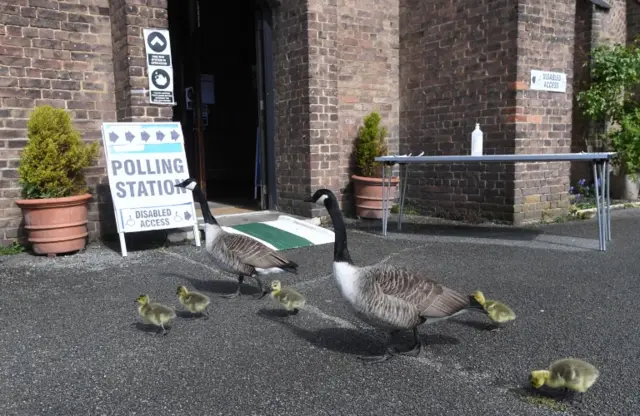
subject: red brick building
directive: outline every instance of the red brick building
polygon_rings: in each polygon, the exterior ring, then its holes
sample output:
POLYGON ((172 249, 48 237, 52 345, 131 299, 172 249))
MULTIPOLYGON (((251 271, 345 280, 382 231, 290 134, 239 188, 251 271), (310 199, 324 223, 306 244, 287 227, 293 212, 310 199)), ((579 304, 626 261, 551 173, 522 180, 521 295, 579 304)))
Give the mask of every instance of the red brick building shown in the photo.
MULTIPOLYGON (((253 198, 256 127, 261 129, 264 140, 264 195, 262 207, 309 216, 321 212, 300 201, 318 186, 337 190, 348 206, 352 142, 364 114, 376 109, 389 129, 391 151, 424 151, 428 154, 461 154, 469 151, 471 130, 478 121, 485 133, 485 153, 567 152, 581 150, 584 124, 574 110, 573 86, 589 78, 582 67, 589 49, 600 42, 631 40, 640 28, 640 2, 611 0, 608 11, 585 0, 264 0, 239 0, 228 3, 198 0, 0 0, 0 240, 14 239, 20 232, 21 213, 13 201, 20 195, 16 170, 20 150, 26 143, 26 120, 35 105, 48 104, 68 109, 87 141, 99 140, 102 121, 182 121, 193 175, 206 178, 209 198, 253 198), (143 31, 144 27, 170 29, 177 106, 149 105, 143 31), (196 111, 186 109, 184 88, 196 86, 198 73, 214 75, 216 104, 207 105, 204 117, 195 117, 196 111), (566 94, 528 90, 531 69, 565 72, 569 78, 566 94)), ((430 166, 411 169, 407 197, 421 210, 470 211, 517 223, 539 219, 543 211, 558 213, 567 208, 571 168, 569 163, 508 165, 430 166)), ((104 160, 90 170, 89 180, 96 191, 89 228, 93 237, 109 229, 110 207, 104 160)), ((577 165, 573 175, 585 174, 577 165)))

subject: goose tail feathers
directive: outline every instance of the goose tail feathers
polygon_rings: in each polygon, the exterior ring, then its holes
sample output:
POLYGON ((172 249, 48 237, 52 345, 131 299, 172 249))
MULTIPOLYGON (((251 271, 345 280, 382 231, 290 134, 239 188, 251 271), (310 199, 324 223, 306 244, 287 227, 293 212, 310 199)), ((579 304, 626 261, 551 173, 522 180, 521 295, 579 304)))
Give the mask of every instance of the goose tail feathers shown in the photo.
POLYGON ((289 261, 286 265, 279 267, 286 272, 292 273, 293 274, 297 274, 298 264, 292 261, 289 261))

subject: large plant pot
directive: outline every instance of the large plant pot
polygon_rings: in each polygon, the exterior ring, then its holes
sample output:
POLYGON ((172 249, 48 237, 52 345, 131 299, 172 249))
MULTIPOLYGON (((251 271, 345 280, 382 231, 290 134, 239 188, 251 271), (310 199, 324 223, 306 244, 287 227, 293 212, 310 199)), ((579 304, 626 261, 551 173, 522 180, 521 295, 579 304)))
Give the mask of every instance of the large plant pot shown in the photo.
POLYGON ((87 228, 88 218, 88 202, 92 197, 91 193, 82 195, 59 198, 17 200, 16 203, 22 210, 29 243, 31 244, 34 253, 52 255, 77 251, 85 249, 88 232, 87 228))
POLYGON ((612 174, 611 177, 610 190, 611 198, 616 199, 628 200, 633 201, 638 200, 640 187, 639 178, 634 179, 631 175, 617 174, 612 174))
MULTIPOLYGON (((383 217, 382 178, 376 177, 364 177, 356 175, 352 175, 354 186, 355 201, 356 211, 356 215, 361 218, 372 219, 380 219, 383 217)), ((388 202, 387 211, 389 212, 396 197, 399 181, 399 177, 391 177, 391 187, 388 197, 388 202)))

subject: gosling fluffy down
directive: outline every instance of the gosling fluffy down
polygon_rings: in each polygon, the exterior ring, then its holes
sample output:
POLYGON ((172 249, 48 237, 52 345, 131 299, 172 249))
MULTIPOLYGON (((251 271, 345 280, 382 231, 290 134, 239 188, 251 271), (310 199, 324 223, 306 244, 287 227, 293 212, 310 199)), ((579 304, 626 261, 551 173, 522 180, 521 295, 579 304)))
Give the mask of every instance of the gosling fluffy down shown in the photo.
POLYGON ((515 319, 516 315, 510 307, 500 301, 494 300, 487 300, 481 291, 475 291, 472 295, 473 297, 485 310, 490 319, 496 324, 498 328, 503 324, 504 324, 515 319))
POLYGON ((135 301, 139 304, 138 309, 138 313, 144 323, 153 325, 162 329, 162 335, 166 335, 168 332, 164 326, 168 324, 177 317, 174 309, 159 303, 154 302, 150 302, 150 299, 148 295, 140 295, 135 301))
POLYGON ((188 310, 193 314, 203 314, 208 320, 208 315, 205 310, 209 306, 210 302, 209 297, 199 292, 195 291, 190 291, 184 286, 178 286, 176 293, 178 297, 179 302, 188 310))
POLYGON ((285 310, 289 311, 292 316, 298 313, 300 309, 304 307, 306 300, 303 295, 291 288, 282 288, 280 280, 273 280, 271 286, 270 297, 283 306, 284 306, 285 310))
POLYGON ((530 373, 529 380, 532 387, 539 388, 546 384, 549 388, 565 388, 565 396, 568 390, 583 393, 587 391, 595 382, 599 376, 599 372, 593 365, 582 360, 570 357, 561 359, 553 362, 547 370, 535 370, 530 373))

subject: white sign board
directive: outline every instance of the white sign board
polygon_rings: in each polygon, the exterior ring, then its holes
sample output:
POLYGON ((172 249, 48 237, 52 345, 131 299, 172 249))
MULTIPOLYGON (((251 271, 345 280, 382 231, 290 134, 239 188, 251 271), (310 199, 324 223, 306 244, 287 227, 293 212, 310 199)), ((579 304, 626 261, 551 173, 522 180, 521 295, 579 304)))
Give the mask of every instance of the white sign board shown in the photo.
POLYGON ((567 81, 567 77, 565 73, 535 70, 531 70, 530 90, 536 90, 558 92, 566 92, 567 81))
POLYGON ((199 232, 192 191, 174 186, 190 177, 185 151, 183 134, 181 124, 176 122, 144 123, 125 122, 119 123, 108 123, 102 123, 102 136, 105 152, 108 176, 123 256, 127 256, 124 233, 188 227, 194 227, 196 245, 200 246, 199 232))
POLYGON ((171 56, 171 48, 169 36, 169 31, 165 29, 143 29, 143 34, 145 41, 146 59, 149 83, 149 98, 151 104, 175 104, 172 61, 171 56))

